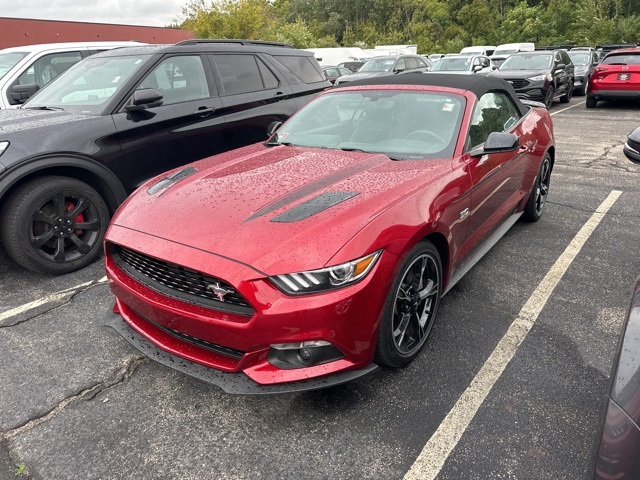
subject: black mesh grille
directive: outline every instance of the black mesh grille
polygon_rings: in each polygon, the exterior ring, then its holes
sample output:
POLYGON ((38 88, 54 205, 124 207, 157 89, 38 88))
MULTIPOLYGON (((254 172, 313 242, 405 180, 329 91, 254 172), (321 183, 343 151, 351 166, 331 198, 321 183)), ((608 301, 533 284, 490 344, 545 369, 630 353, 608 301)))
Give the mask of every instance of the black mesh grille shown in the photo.
POLYGON ((221 280, 194 270, 148 256, 118 245, 113 250, 113 258, 122 269, 142 283, 153 289, 171 297, 180 299, 198 305, 243 315, 252 315, 254 310, 246 299, 229 284, 221 280), (226 290, 222 300, 214 293, 213 288, 226 290))
POLYGON ((515 89, 520 89, 525 87, 529 85, 529 81, 525 79, 509 79, 508 82, 512 84, 515 89))

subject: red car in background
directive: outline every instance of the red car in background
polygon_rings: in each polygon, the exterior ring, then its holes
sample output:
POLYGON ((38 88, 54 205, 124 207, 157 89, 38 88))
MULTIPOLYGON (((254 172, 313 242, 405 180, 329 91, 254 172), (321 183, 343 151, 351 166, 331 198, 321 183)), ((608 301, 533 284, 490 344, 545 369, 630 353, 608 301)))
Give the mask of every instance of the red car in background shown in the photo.
POLYGON ((321 388, 345 382, 382 366, 401 367, 412 361, 424 346, 435 320, 440 299, 520 217, 535 222, 543 214, 555 153, 552 121, 546 109, 522 104, 507 81, 477 76, 412 74, 371 79, 321 93, 282 126, 274 125, 270 140, 196 162, 149 181, 127 200, 113 218, 105 240, 107 274, 117 301, 107 323, 153 359, 215 384, 232 393, 267 393, 321 388))
POLYGON ((615 50, 606 55, 599 65, 595 69, 589 81, 587 89, 586 108, 595 108, 599 100, 640 100, 640 47, 615 50))

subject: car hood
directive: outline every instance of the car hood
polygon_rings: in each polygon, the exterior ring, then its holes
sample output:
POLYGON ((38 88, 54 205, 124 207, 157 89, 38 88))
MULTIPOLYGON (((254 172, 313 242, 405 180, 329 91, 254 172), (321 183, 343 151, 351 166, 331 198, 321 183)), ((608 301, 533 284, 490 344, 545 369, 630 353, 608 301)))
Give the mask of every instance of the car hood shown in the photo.
POLYGON ((378 154, 280 146, 270 148, 258 144, 199 161, 172 173, 183 171, 191 174, 157 193, 149 194, 167 175, 157 177, 144 185, 125 202, 113 219, 113 224, 226 257, 250 266, 269 275, 323 267, 362 228, 392 205, 424 187, 426 179, 437 179, 452 169, 448 160, 413 160, 393 161, 383 154, 378 154))
POLYGON ((547 75, 549 70, 510 70, 502 71, 498 69, 490 73, 491 76, 495 76, 501 78, 509 78, 526 79, 537 76, 542 75, 547 75))
POLYGON ((19 109, 2 109, 0 112, 0 140, 3 140, 3 136, 23 131, 30 131, 47 128, 54 125, 86 120, 87 116, 81 115, 77 115, 64 111, 39 110, 19 109))

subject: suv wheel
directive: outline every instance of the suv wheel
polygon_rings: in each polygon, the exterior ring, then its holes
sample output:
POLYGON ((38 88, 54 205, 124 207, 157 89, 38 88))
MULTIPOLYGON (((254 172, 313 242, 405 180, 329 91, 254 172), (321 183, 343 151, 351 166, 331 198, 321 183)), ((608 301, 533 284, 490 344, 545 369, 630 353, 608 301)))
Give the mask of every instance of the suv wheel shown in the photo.
POLYGON ((586 101, 586 108, 595 108, 597 103, 597 101, 595 98, 587 96, 586 101))
POLYGON ((43 273, 56 274, 68 273, 84 267, 95 260, 102 252, 102 242, 109 220, 109 212, 103 199, 92 187, 76 179, 57 176, 48 176, 34 179, 19 187, 10 197, 4 206, 0 218, 0 240, 9 256, 19 264, 26 268, 43 273))
POLYGON ((567 85, 567 89, 565 92, 565 94, 560 97, 560 101, 563 103, 569 103, 572 97, 573 91, 573 80, 570 80, 568 84, 567 85))
POLYGON ((555 93, 553 86, 550 86, 548 89, 544 99, 545 108, 550 109, 553 103, 553 101, 555 93))

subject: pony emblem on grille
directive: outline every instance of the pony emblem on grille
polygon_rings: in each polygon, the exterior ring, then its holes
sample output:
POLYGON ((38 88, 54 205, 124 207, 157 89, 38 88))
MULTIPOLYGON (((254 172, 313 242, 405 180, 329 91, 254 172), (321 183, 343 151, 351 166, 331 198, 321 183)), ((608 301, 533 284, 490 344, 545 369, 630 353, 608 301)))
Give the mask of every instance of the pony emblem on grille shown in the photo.
POLYGON ((211 291, 217 296, 219 301, 224 302, 224 297, 228 294, 233 293, 233 290, 229 290, 224 288, 220 286, 219 282, 215 282, 215 283, 207 285, 207 290, 211 291))

